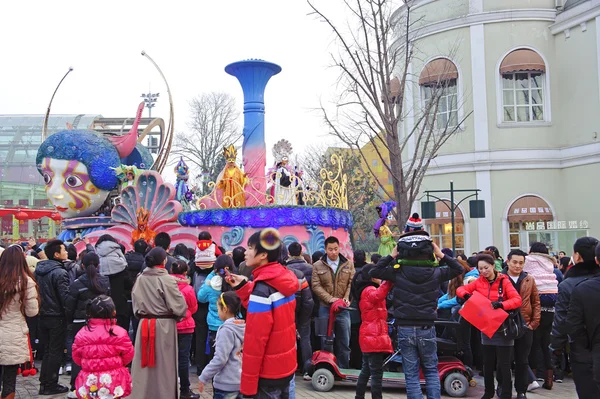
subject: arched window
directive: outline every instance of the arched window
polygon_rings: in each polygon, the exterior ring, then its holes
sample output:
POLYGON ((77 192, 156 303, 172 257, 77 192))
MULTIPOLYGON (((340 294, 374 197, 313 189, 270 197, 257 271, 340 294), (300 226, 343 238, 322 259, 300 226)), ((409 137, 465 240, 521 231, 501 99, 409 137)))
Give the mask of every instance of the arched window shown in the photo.
POLYGON ((437 129, 444 129, 457 126, 458 122, 458 101, 457 90, 458 70, 453 62, 445 58, 438 58, 431 61, 425 66, 420 75, 419 82, 422 97, 424 101, 424 109, 428 109, 431 105, 433 111, 436 106, 435 102, 438 102, 435 121, 437 129))
POLYGON ((548 231, 547 226, 547 222, 551 222, 554 218, 552 210, 547 202, 543 199, 534 195, 526 195, 515 200, 511 205, 508 211, 507 217, 509 225, 509 237, 510 249, 520 249, 528 251, 530 244, 534 242, 543 242, 551 249, 555 247, 552 231, 548 231))
POLYGON ((528 49, 519 49, 511 52, 502 61, 499 72, 502 80, 502 123, 516 123, 538 122, 546 120, 546 86, 545 82, 546 74, 546 66, 541 56, 535 51, 528 49))
MULTIPOLYGON (((450 201, 446 200, 436 201, 436 219, 423 219, 427 230, 435 243, 441 248, 452 248, 452 231, 451 216, 449 208, 450 201)), ((458 207, 455 212, 455 232, 456 254, 464 253, 465 246, 464 223, 464 218, 461 210, 458 207)))

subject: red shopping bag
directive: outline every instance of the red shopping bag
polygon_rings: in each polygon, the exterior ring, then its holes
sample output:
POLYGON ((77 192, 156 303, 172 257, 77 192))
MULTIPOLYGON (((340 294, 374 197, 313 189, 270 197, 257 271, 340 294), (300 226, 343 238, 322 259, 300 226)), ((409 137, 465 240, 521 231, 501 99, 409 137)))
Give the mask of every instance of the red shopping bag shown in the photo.
POLYGON ((502 309, 493 309, 491 305, 491 301, 476 290, 471 297, 466 301, 463 307, 459 310, 459 314, 466 320, 487 336, 490 338, 495 334, 509 314, 502 309))

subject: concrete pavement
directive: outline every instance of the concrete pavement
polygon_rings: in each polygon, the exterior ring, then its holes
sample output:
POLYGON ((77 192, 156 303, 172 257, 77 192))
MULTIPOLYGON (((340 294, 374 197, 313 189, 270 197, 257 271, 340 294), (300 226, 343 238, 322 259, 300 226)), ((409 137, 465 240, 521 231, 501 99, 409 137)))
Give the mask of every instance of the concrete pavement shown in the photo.
MULTIPOLYGON (((296 397, 300 399, 331 399, 335 398, 350 399, 354 399, 354 386, 336 385, 333 390, 327 393, 322 393, 314 391, 310 382, 304 380, 299 375, 296 379, 296 397)), ((528 399, 568 399, 577 397, 574 384, 572 378, 567 378, 564 383, 560 384, 555 383, 553 390, 547 390, 540 388, 527 394, 528 399)), ((44 398, 54 399, 65 398, 67 395, 39 396, 38 394, 39 386, 39 374, 33 377, 23 377, 19 376, 17 380, 17 399, 44 398)), ((477 386, 468 390, 467 398, 480 398, 483 394, 483 378, 476 375, 477 386)), ((405 390, 400 388, 384 388, 384 397, 401 399, 406 398, 405 390)), ((205 391, 201 396, 204 399, 212 398, 212 391, 211 387, 207 387, 205 391)), ((69 376, 64 375, 60 377, 60 382, 65 385, 69 385, 69 376)), ((191 374, 192 387, 196 387, 197 375, 191 374)), ((150 399, 171 399, 169 398, 147 398, 150 399)), ((513 397, 517 395, 513 392, 513 397)), ((371 394, 367 394, 368 399, 371 394)))

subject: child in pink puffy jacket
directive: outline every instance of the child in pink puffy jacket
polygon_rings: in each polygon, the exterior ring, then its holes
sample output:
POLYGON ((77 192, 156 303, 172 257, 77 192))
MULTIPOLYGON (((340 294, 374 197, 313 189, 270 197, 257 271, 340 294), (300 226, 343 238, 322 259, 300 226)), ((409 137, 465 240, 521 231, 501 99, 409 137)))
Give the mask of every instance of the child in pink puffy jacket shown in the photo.
POLYGON ((130 373, 126 367, 132 360, 134 356, 134 348, 126 330, 116 325, 116 311, 115 306, 111 298, 103 294, 90 301, 87 310, 87 326, 81 329, 76 335, 72 349, 73 360, 82 367, 75 383, 77 397, 81 399, 100 398, 122 398, 131 395, 132 383, 130 373))
POLYGON ((171 273, 177 283, 179 290, 182 294, 188 307, 184 318, 177 323, 178 343, 178 370, 180 381, 180 399, 197 399, 201 396, 190 390, 189 367, 189 361, 192 339, 195 327, 195 322, 192 316, 198 309, 198 303, 194 289, 187 278, 188 264, 182 260, 177 260, 172 264, 171 273))

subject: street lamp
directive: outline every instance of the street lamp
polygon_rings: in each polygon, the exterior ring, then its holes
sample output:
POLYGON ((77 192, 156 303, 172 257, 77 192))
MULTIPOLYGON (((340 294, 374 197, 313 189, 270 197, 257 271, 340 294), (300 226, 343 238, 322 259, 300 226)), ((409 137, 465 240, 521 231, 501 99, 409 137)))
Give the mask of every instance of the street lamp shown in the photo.
POLYGON ((454 187, 453 181, 450 181, 450 190, 428 190, 424 193, 427 197, 427 201, 421 202, 421 211, 423 219, 436 219, 436 202, 432 201, 429 201, 429 196, 440 201, 450 210, 451 217, 452 239, 452 250, 454 253, 456 249, 455 238, 455 212, 458 208, 458 206, 468 198, 475 197, 475 200, 469 201, 471 218, 485 218, 485 201, 478 199, 478 195, 481 190, 479 189, 465 189, 455 190, 454 187), (454 193, 472 193, 455 204, 454 197, 454 193), (445 194, 450 193, 450 205, 440 198, 432 194, 445 194))
POLYGON ((142 93, 141 96, 144 100, 146 108, 149 110, 149 116, 151 119, 151 111, 155 106, 155 104, 160 94, 161 93, 150 93, 150 92, 146 94, 142 93))

